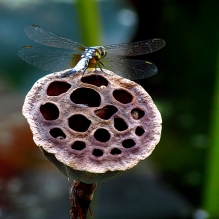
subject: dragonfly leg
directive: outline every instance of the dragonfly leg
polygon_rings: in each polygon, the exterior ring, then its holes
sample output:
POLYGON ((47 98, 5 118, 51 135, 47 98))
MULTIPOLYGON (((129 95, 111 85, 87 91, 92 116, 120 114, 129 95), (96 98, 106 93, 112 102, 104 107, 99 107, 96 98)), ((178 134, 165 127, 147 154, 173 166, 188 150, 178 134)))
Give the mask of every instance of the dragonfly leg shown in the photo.
POLYGON ((100 61, 98 63, 98 67, 102 70, 101 71, 105 73, 105 74, 109 74, 103 70, 101 66, 101 64, 104 68, 104 64, 100 61))
POLYGON ((101 64, 104 68, 104 64, 100 61, 98 62, 98 66, 101 70, 103 72, 106 74, 109 74, 107 72, 103 71, 103 70, 101 66, 101 64))
POLYGON ((98 77, 96 73, 95 75, 96 75, 97 82, 99 87, 100 87, 100 82, 98 77))
POLYGON ((84 68, 81 78, 82 79, 87 68, 88 67, 84 68))
MULTIPOLYGON (((100 86, 100 82, 97 74, 95 74, 97 81, 99 88, 100 86)), ((97 66, 98 64, 98 66, 101 70, 102 71, 103 71, 101 67, 100 66, 99 62, 97 62, 97 64, 95 66, 95 71, 97 66)))
MULTIPOLYGON (((97 64, 98 66, 101 70, 103 72, 104 72, 101 66, 101 65, 104 66, 104 64, 100 61, 99 60, 97 64)), ((95 68, 96 68, 96 67, 95 66, 95 68)))
POLYGON ((85 72, 87 68, 88 67, 84 68, 84 70, 82 74, 82 77, 80 78, 83 78, 85 72))

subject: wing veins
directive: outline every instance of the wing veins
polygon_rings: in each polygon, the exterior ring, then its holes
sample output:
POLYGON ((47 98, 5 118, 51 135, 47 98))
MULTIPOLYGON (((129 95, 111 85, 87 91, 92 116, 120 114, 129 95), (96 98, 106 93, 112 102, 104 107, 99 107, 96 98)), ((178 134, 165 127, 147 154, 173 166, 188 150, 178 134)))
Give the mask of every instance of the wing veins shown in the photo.
POLYGON ((37 25, 33 25, 31 26, 27 26, 24 31, 28 37, 36 42, 46 46, 54 47, 58 48, 69 49, 79 51, 84 51, 85 47, 83 45, 71 40, 60 36, 54 33, 47 29, 37 25))
POLYGON ((120 76, 133 80, 145 78, 149 77, 157 73, 157 69, 156 65, 150 62, 148 62, 144 60, 126 59, 116 57, 110 57, 110 56, 103 59, 104 68, 109 68, 107 69, 111 70, 120 76))
POLYGON ((79 54, 71 51, 57 50, 52 50, 46 49, 39 47, 25 47, 20 50, 18 54, 21 58, 22 59, 28 63, 41 68, 44 70, 49 71, 51 70, 56 71, 65 70, 63 69, 71 68, 72 58, 73 60, 74 56, 78 56, 79 54))
POLYGON ((165 45, 165 41, 159 38, 156 38, 147 40, 143 41, 140 41, 132 43, 128 43, 116 44, 105 46, 105 48, 107 52, 107 54, 125 56, 135 56, 139 55, 148 54, 156 51, 164 47, 165 45))

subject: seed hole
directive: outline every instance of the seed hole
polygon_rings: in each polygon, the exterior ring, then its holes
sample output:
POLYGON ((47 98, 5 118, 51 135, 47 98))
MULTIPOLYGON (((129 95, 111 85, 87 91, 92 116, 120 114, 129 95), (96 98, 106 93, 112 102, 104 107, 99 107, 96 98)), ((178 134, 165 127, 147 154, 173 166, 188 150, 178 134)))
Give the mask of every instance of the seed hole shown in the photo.
POLYGON ((104 86, 107 87, 108 85, 108 81, 103 77, 99 75, 93 75, 89 76, 86 76, 82 77, 81 81, 84 83, 90 84, 100 87, 100 86, 104 86))
POLYGON ((122 153, 120 149, 115 148, 113 149, 112 149, 110 153, 113 155, 117 155, 122 153))
POLYGON ((118 111, 118 110, 117 108, 111 105, 106 105, 108 106, 105 106, 101 109, 95 110, 94 112, 98 117, 102 119, 107 120, 110 118, 112 118, 110 117, 118 111))
POLYGON ((83 104, 90 107, 98 107, 100 104, 101 99, 99 93, 92 89, 88 88, 78 88, 72 93, 70 97, 72 101, 73 102, 77 104, 83 104))
POLYGON ((120 90, 122 89, 118 90, 114 90, 113 93, 114 98, 119 102, 125 104, 130 103, 132 101, 133 97, 130 93, 124 90, 120 90))
POLYGON ((83 132, 87 131, 91 123, 92 122, 85 117, 85 116, 79 114, 75 114, 77 115, 74 115, 68 119, 69 127, 73 130, 79 132, 83 132))
POLYGON ((65 82, 57 81, 55 82, 53 82, 48 86, 47 91, 47 95, 50 96, 57 96, 68 91, 68 90, 71 86, 71 85, 65 82))
POLYGON ((50 130, 50 135, 55 138, 61 140, 66 138, 66 136, 64 132, 59 128, 54 128, 50 130))
POLYGON ((99 149, 94 149, 92 153, 94 156, 99 157, 103 155, 103 151, 99 149))
POLYGON ((135 134, 139 136, 142 136, 145 132, 145 131, 142 127, 138 126, 135 131, 135 134))
POLYGON ((45 120, 54 120, 58 118, 59 116, 59 112, 58 107, 54 104, 50 103, 46 103, 46 104, 40 106, 40 111, 43 116, 45 120))
POLYGON ((132 117, 136 120, 141 119, 145 114, 146 113, 142 110, 137 108, 133 108, 135 109, 132 109, 131 113, 132 117))
POLYGON ((135 146, 136 143, 131 139, 127 139, 123 141, 122 144, 124 148, 130 148, 134 146, 135 146))
POLYGON ((101 129, 97 129, 94 134, 95 139, 101 142, 107 142, 110 138, 110 133, 105 129, 99 128, 101 129))
POLYGON ((127 129, 128 127, 128 126, 124 120, 120 118, 114 118, 114 127, 119 131, 123 131, 127 129))
POLYGON ((86 146, 85 142, 81 141, 75 141, 71 147, 72 149, 80 151, 84 149, 86 146))

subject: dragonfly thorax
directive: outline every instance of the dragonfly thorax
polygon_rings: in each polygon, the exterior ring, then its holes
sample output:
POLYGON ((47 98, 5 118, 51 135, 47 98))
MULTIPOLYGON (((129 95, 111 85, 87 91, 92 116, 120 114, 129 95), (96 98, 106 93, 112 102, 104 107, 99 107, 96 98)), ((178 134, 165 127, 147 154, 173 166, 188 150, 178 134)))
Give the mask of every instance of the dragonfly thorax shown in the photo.
POLYGON ((71 70, 67 72, 62 75, 61 76, 61 77, 65 77, 75 73, 75 72, 80 71, 84 71, 88 68, 96 68, 97 66, 101 67, 97 64, 99 64, 99 60, 105 57, 106 55, 106 51, 104 47, 100 46, 95 46, 97 47, 91 47, 85 48, 84 52, 82 53, 81 58, 77 64, 71 70))
POLYGON ((106 51, 104 47, 102 46, 96 46, 94 47, 90 47, 86 48, 84 53, 82 54, 81 58, 87 58, 91 59, 93 58, 97 61, 105 57, 106 55, 106 51))

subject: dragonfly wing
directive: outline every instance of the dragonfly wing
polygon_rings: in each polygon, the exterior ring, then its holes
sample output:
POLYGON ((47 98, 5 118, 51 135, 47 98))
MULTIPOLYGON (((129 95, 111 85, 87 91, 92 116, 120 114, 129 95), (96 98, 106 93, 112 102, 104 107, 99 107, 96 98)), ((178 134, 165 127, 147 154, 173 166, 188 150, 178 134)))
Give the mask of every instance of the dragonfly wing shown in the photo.
POLYGON ((46 71, 51 71, 55 72, 56 71, 60 71, 65 69, 72 68, 75 64, 80 59, 81 55, 77 53, 77 54, 71 51, 55 50, 44 49, 40 47, 38 47, 26 46, 21 49, 18 54, 21 58, 22 59, 28 63, 33 65, 34 66, 41 68, 46 71))
POLYGON ((107 58, 106 58, 102 61, 104 66, 104 68, 111 70, 115 73, 120 76, 131 80, 135 80, 149 77, 157 73, 158 70, 155 64, 152 63, 144 60, 126 59, 121 59, 113 57, 109 57, 107 58))
POLYGON ((61 48, 79 51, 84 51, 85 49, 86 48, 82 45, 69 39, 62 37, 54 33, 47 29, 37 25, 33 25, 31 26, 27 26, 24 30, 28 37, 36 42, 41 44, 44 45, 52 47, 61 48))
POLYGON ((113 44, 114 45, 104 46, 105 50, 106 48, 107 54, 115 55, 128 56, 135 56, 139 55, 148 54, 156 51, 164 47, 166 43, 165 42, 165 41, 159 38, 153 38, 155 39, 150 39, 148 40, 131 43, 113 44))

